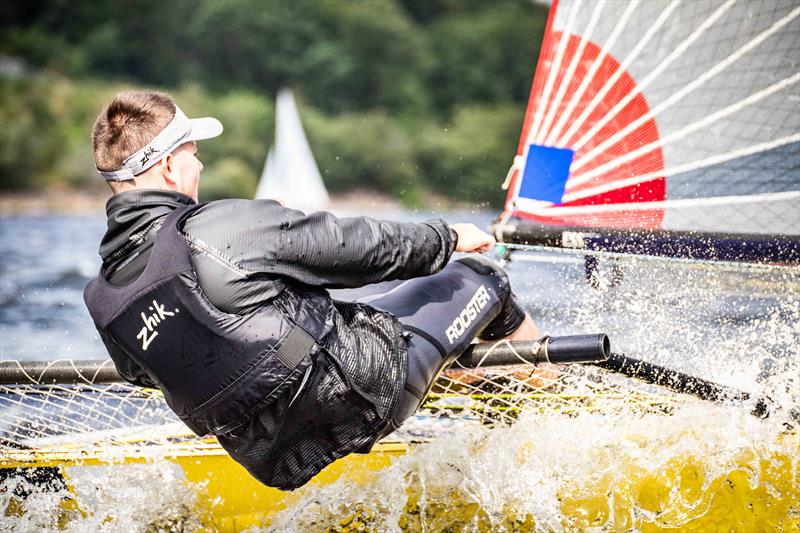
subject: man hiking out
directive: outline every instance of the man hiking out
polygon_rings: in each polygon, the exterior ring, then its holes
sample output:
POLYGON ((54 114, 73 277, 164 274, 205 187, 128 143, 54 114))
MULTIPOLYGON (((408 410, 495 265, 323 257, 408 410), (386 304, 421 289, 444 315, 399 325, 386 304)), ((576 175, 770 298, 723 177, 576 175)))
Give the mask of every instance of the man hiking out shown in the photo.
POLYGON ((100 245, 102 269, 83 294, 93 320, 120 374, 132 383, 161 389, 171 409, 198 435, 213 434, 234 459, 265 484, 287 490, 301 486, 336 459, 353 452, 366 453, 378 439, 397 429, 420 405, 439 371, 465 350, 474 337, 487 339, 539 337, 534 324, 514 299, 505 272, 477 253, 449 263, 451 253, 485 251, 495 241, 469 223, 450 226, 440 219, 418 224, 380 221, 362 217, 338 218, 326 212, 305 214, 270 200, 226 200, 197 204, 201 164, 195 142, 220 135, 223 126, 214 118, 188 119, 166 94, 130 91, 117 94, 96 120, 92 138, 96 166, 115 194, 107 202, 108 229, 100 245), (354 288, 393 280, 406 280, 381 293, 368 286, 359 300, 331 296, 329 289, 354 288))

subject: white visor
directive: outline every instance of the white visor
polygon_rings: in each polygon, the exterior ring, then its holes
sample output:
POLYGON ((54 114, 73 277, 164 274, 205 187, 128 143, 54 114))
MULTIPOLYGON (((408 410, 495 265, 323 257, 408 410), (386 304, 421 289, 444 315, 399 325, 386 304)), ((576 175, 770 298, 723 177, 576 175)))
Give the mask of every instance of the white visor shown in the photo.
POLYGON ((153 166, 175 149, 186 142, 203 140, 219 136, 223 130, 223 126, 217 118, 208 117, 196 119, 190 119, 176 106, 175 115, 171 122, 149 142, 143 147, 125 159, 122 168, 114 171, 103 171, 98 169, 99 174, 108 181, 120 181, 129 180, 153 166))

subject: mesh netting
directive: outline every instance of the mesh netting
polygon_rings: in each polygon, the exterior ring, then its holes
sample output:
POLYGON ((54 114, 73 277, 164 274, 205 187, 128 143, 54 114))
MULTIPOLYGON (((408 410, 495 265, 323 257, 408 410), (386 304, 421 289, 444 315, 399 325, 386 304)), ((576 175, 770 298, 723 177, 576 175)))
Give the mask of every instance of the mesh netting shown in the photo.
POLYGON ((624 405, 625 409, 635 408, 645 410, 657 409, 667 411, 674 402, 681 401, 675 396, 666 396, 644 387, 635 392, 628 386, 623 390, 620 380, 612 380, 608 374, 596 368, 574 366, 568 369, 556 366, 534 367, 519 365, 485 369, 452 369, 443 373, 423 407, 423 412, 432 416, 456 416, 472 418, 489 425, 511 425, 524 410, 544 410, 569 415, 586 410, 611 413, 620 409, 624 405))
POLYGON ((52 385, 0 385, 0 450, 54 450, 87 449, 97 446, 136 443, 145 444, 190 437, 191 433, 169 409, 160 392, 125 384, 112 384, 52 385))
MULTIPOLYGON (((24 460, 29 454, 53 452, 83 455, 96 453, 153 454, 159 447, 172 449, 176 446, 206 449, 217 444, 214 440, 195 437, 168 408, 160 392, 122 383, 91 383, 95 371, 84 372, 81 384, 37 384, 33 375, 30 384, 0 385, 0 452, 8 459, 24 460)), ((464 369, 456 364, 441 375, 417 415, 399 432, 387 439, 430 440, 447 429, 449 423, 471 423, 495 426, 512 424, 523 410, 536 409, 569 415, 586 409, 611 412, 623 407, 667 411, 680 397, 659 394, 657 389, 641 386, 597 368, 585 366, 521 365, 464 369)))
POLYGON ((395 325, 389 317, 368 306, 336 302, 338 313, 334 313, 333 318, 335 326, 325 339, 329 352, 337 354, 337 358, 354 384, 362 391, 369 395, 378 407, 380 416, 384 417, 396 402, 401 390, 393 385, 406 380, 401 359, 392 356, 395 350, 395 325), (373 376, 383 376, 382 380, 375 380, 373 376))

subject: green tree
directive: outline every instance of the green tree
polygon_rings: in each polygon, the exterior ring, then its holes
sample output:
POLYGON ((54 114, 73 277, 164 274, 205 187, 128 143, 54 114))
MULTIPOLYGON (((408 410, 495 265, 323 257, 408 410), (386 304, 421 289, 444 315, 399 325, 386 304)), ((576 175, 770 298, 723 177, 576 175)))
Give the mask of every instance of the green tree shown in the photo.
POLYGON ((59 159, 61 148, 66 144, 66 137, 48 103, 47 95, 50 90, 45 80, 34 83, 29 83, 18 80, 1 80, 0 87, 3 97, 3 104, 0 108, 0 122, 5 126, 0 129, 0 188, 7 189, 30 188, 47 184, 53 162, 59 159))
POLYGON ((55 181, 83 187, 97 185, 88 137, 95 117, 118 89, 145 86, 171 91, 188 114, 219 116, 225 127, 224 136, 201 146, 201 157, 206 167, 207 197, 230 195, 248 196, 254 191, 274 130, 273 95, 287 84, 299 95, 308 133, 325 179, 333 192, 365 187, 400 196, 411 205, 428 189, 439 189, 450 197, 476 201, 502 198, 496 189, 514 153, 547 10, 524 0, 473 1, 469 0, 207 0, 163 2, 159 0, 33 0, 0 4, 5 29, 0 35, 0 53, 22 61, 34 69, 1 79, 0 118, 7 127, 0 133, 0 188, 42 186, 55 181))
POLYGON ((409 204, 417 204, 422 186, 419 178, 411 139, 389 116, 382 112, 353 113, 331 117, 308 110, 302 114, 310 142, 326 185, 333 193, 359 188, 392 194, 409 204))
POLYGON ((301 80, 308 67, 310 57, 322 56, 329 59, 331 54, 320 53, 315 47, 328 45, 325 29, 320 20, 321 16, 317 4, 309 0, 264 3, 209 0, 199 4, 191 20, 190 33, 198 51, 203 59, 203 71, 199 73, 204 81, 218 87, 229 86, 237 83, 274 94, 281 86, 301 80))
POLYGON ((518 1, 516 0, 494 0, 490 1, 482 0, 399 0, 403 7, 410 16, 421 24, 428 24, 436 21, 445 16, 461 13, 484 11, 495 7, 498 1, 518 1))
POLYGON ((493 206, 500 206, 505 195, 500 186, 514 157, 521 126, 521 118, 525 106, 508 104, 460 107, 446 126, 430 125, 417 139, 417 159, 425 182, 451 198, 467 201, 476 204, 488 203, 493 206))
POLYGON ((0 38, 0 50, 7 54, 20 55, 36 66, 46 67, 75 76, 81 76, 92 73, 108 76, 132 78, 145 83, 175 85, 186 76, 190 66, 189 56, 192 51, 186 30, 186 23, 194 8, 195 3, 179 1, 141 0, 122 2, 110 0, 39 0, 31 3, 10 2, 29 6, 8 9, 9 31, 0 38))
POLYGON ((322 0, 321 7, 333 25, 336 36, 352 59, 353 66, 351 75, 344 86, 347 90, 348 108, 366 108, 383 107, 393 112, 417 114, 428 110, 430 102, 424 81, 433 64, 426 35, 394 0, 357 0, 345 3, 334 0, 322 0))
POLYGON ((438 62, 428 84, 432 91, 437 109, 446 113, 459 104, 466 102, 492 102, 527 101, 546 21, 547 11, 542 6, 507 1, 491 3, 493 7, 481 12, 442 17, 432 27, 433 50, 438 62))

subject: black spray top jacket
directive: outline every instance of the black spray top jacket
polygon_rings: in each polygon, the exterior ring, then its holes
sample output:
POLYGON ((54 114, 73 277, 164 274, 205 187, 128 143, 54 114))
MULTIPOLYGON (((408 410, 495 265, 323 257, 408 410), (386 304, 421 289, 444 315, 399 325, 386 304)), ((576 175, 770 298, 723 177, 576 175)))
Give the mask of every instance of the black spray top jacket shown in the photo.
MULTIPOLYGON (((327 288, 357 287, 376 282, 425 276, 437 272, 446 265, 456 246, 456 234, 443 220, 432 220, 421 224, 380 221, 364 217, 338 218, 327 212, 305 213, 287 208, 272 200, 248 200, 233 199, 211 202, 199 208, 184 223, 183 236, 189 246, 201 288, 210 302, 221 311, 236 314, 249 311, 268 302, 288 287, 296 284, 327 288)), ((106 206, 108 228, 99 248, 106 277, 112 284, 124 285, 137 278, 146 266, 154 236, 164 217, 178 207, 195 203, 192 199, 180 193, 163 190, 137 190, 120 193, 110 198, 106 206)), ((112 348, 110 354, 122 376, 133 383, 153 387, 152 381, 130 358, 112 348)))

